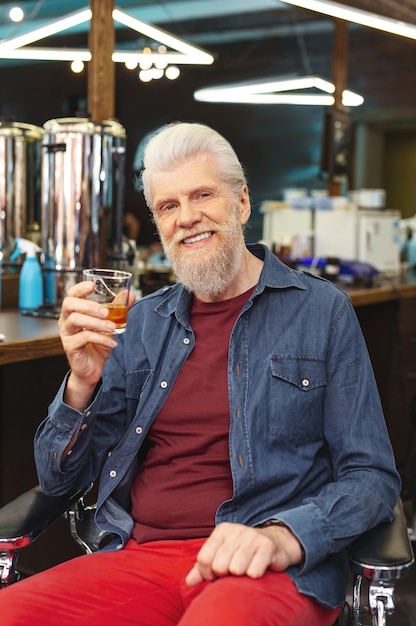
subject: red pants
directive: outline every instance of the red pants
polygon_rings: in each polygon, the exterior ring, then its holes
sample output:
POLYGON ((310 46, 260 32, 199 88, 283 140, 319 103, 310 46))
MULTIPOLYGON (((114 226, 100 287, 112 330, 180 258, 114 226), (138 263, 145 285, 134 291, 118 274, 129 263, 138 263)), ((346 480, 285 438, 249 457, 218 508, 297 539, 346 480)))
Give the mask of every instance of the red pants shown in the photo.
POLYGON ((325 609, 313 600, 298 593, 291 579, 284 573, 267 572, 261 579, 228 576, 190 588, 185 584, 185 576, 194 564, 196 555, 204 540, 164 541, 138 545, 132 540, 119 552, 98 553, 73 559, 0 591, 0 621, 2 626, 75 626, 97 624, 108 626, 133 624, 140 626, 332 626, 339 610, 325 609))

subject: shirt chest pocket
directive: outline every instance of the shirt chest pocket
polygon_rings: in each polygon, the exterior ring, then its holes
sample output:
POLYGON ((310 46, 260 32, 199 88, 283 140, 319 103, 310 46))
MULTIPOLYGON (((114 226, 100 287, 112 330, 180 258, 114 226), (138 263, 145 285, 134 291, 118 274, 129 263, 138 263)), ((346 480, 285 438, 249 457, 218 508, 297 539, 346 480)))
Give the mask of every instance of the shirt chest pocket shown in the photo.
POLYGON ((321 439, 323 435, 323 405, 326 382, 326 369, 324 360, 312 358, 271 355, 271 362, 269 420, 269 433, 276 437, 287 440, 297 445, 310 441, 321 439))
POLYGON ((152 369, 141 369, 126 373, 126 399, 138 400, 140 397, 153 371, 152 369))

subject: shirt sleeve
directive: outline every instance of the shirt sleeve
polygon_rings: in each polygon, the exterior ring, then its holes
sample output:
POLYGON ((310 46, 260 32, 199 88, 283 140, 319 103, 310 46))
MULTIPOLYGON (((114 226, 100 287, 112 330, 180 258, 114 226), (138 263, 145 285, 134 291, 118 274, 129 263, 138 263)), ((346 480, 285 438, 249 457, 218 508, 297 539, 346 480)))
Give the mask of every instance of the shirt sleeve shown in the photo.
POLYGON ((40 424, 35 435, 34 445, 35 459, 39 481, 46 494, 53 495, 63 495, 76 488, 84 487, 95 479, 94 469, 86 466, 85 460, 88 453, 100 395, 100 391, 96 394, 91 404, 82 413, 64 403, 63 398, 69 373, 68 373, 49 408, 47 418, 40 424), (65 449, 67 451, 66 458, 62 461, 65 449))
POLYGON ((64 403, 64 395, 69 372, 49 408, 47 417, 40 425, 35 435, 34 450, 39 482, 46 493, 50 495, 62 495, 86 486, 97 479, 103 464, 109 453, 119 441, 126 428, 127 419, 125 397, 125 370, 122 363, 123 353, 120 345, 112 353, 104 368, 102 384, 99 385, 89 406, 82 413, 64 403))
POLYGON ((317 494, 307 498, 298 506, 280 512, 275 516, 291 529, 300 541, 305 553, 304 572, 312 569, 328 555, 338 552, 366 530, 384 521, 392 520, 394 507, 399 496, 401 484, 395 465, 394 457, 385 422, 378 391, 366 346, 355 313, 349 301, 345 302, 333 320, 328 346, 327 363, 327 383, 323 408, 324 434, 333 465, 333 480, 324 486, 317 494))

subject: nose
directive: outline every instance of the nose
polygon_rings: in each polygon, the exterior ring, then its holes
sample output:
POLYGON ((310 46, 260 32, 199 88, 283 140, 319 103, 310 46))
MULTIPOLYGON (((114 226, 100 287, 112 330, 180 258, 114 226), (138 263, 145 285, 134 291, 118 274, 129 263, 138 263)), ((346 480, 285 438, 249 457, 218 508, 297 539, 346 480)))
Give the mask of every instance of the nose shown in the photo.
POLYGON ((192 203, 193 202, 185 201, 180 203, 179 209, 177 212, 177 225, 184 228, 188 228, 193 226, 193 225, 201 220, 201 214, 200 210, 195 207, 192 203))

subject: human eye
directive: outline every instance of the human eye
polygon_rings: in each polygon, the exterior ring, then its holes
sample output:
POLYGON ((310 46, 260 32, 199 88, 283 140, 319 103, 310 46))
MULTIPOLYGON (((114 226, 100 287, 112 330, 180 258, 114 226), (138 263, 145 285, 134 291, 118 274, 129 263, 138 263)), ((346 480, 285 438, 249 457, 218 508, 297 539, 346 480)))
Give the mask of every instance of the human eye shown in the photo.
POLYGON ((157 206, 156 210, 158 214, 162 214, 171 212, 176 206, 176 204, 172 202, 168 202, 170 203, 164 203, 157 206))
POLYGON ((208 190, 200 190, 197 194, 197 199, 199 199, 204 200, 204 199, 212 197, 212 192, 211 192, 208 190))

